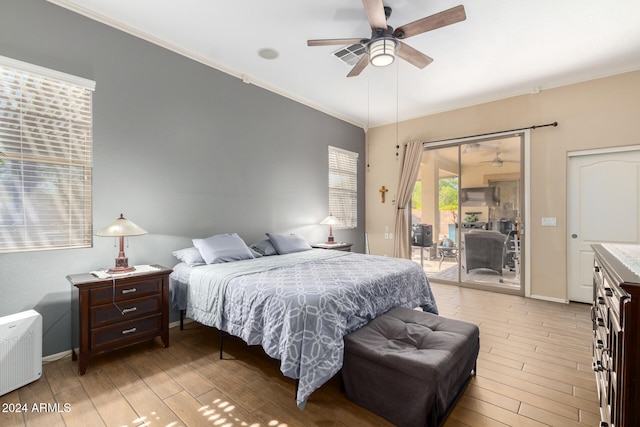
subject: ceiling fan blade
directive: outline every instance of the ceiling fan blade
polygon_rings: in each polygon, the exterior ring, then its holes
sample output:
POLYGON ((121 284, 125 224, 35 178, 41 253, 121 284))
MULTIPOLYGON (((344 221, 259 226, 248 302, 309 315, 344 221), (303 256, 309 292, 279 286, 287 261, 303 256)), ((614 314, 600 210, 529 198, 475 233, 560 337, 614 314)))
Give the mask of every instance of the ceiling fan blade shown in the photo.
POLYGON ((386 17, 382 0, 362 0, 363 5, 367 18, 372 29, 387 29, 387 24, 386 17))
POLYGON ((433 59, 408 45, 400 41, 399 42, 400 46, 397 52, 398 56, 414 65, 419 68, 424 68, 432 62, 433 62, 433 59))
POLYGON ((466 18, 465 10, 463 4, 449 9, 421 19, 397 28, 394 32, 394 36, 400 39, 404 39, 415 35, 423 33, 449 25, 465 20, 466 18))
POLYGON ((347 76, 347 77, 351 77, 358 76, 364 69, 368 64, 369 62, 369 54, 365 53, 356 64, 352 69, 347 76))
POLYGON ((361 38, 344 38, 342 39, 330 39, 308 40, 307 43, 308 46, 317 46, 338 45, 347 45, 360 44, 363 39, 361 38))

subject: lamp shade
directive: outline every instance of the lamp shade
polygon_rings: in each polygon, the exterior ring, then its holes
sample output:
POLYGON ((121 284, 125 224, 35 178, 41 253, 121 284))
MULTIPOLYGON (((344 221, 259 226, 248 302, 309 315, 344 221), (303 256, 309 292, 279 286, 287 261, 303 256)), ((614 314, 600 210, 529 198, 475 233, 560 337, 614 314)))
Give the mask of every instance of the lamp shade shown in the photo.
POLYGON ((325 225, 335 225, 340 224, 340 221, 335 217, 331 214, 330 215, 323 219, 320 223, 320 224, 325 225))
POLYGON ((107 237, 132 236, 143 235, 148 233, 143 229, 134 223, 125 218, 121 213, 119 218, 96 233, 96 236, 107 237))

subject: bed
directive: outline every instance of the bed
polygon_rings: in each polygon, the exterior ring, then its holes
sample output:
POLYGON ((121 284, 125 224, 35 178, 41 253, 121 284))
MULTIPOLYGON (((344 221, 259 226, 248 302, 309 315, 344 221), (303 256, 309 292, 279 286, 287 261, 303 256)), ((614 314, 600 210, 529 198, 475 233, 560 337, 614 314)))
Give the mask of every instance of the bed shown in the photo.
POLYGON ((170 279, 172 308, 185 311, 188 318, 240 338, 250 345, 261 345, 268 355, 280 361, 280 370, 285 376, 298 380, 296 400, 299 408, 303 409, 309 396, 341 369, 343 360, 344 336, 394 307, 420 307, 425 311, 437 314, 438 310, 425 273, 419 265, 409 260, 308 247, 303 250, 287 251, 276 256, 262 256, 201 265, 183 262, 176 265, 170 279))

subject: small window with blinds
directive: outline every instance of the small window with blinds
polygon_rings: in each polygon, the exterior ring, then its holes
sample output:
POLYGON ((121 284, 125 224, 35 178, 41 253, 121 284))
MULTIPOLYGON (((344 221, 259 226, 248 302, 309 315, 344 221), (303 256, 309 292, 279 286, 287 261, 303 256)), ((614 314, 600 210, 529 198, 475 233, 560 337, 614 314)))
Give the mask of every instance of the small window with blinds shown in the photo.
POLYGON ((358 153, 353 152, 328 145, 329 185, 329 212, 341 223, 332 227, 345 229, 357 227, 357 171, 358 153))
POLYGON ((9 252, 86 247, 92 246, 92 207, 91 194, 92 172, 92 94, 95 86, 94 82, 0 56, 0 252, 9 252))

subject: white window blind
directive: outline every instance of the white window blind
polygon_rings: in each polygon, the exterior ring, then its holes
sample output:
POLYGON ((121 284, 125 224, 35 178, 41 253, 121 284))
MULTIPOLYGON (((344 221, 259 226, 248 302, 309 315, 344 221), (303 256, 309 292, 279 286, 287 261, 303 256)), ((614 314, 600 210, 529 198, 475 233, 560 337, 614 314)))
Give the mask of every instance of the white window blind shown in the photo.
POLYGON ((91 202, 92 160, 92 94, 95 84, 90 81, 6 58, 0 56, 0 252, 9 252, 65 248, 90 247, 92 243, 91 202))
POLYGON ((335 228, 357 228, 357 171, 358 153, 353 152, 328 145, 329 185, 329 211, 342 223, 333 227, 335 228))

